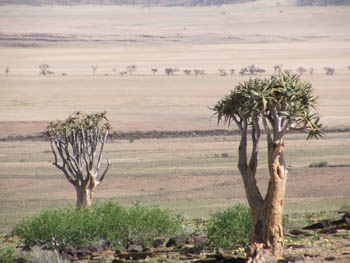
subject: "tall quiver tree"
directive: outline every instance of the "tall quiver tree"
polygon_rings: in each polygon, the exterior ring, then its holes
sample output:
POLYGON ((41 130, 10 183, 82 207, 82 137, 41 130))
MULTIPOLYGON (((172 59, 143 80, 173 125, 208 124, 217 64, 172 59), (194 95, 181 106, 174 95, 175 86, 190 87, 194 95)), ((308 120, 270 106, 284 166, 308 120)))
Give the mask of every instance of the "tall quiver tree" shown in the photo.
POLYGON ((96 187, 101 184, 107 173, 110 166, 110 162, 107 157, 107 165, 101 173, 100 170, 102 163, 104 146, 107 141, 112 129, 106 116, 106 112, 89 114, 86 115, 78 112, 68 117, 65 121, 57 121, 51 122, 47 128, 46 133, 49 139, 54 159, 53 165, 63 172, 67 180, 74 186, 77 195, 76 208, 88 207, 92 204, 96 187))
MULTIPOLYGON (((251 79, 243 83, 238 84, 235 89, 216 104, 213 109, 218 118, 218 122, 222 121, 229 124, 233 122, 239 127, 241 137, 238 151, 239 155, 238 167, 243 180, 246 194, 251 211, 253 222, 251 237, 251 245, 256 248, 263 244, 264 249, 269 251, 276 257, 281 257, 283 253, 283 235, 282 220, 287 177, 288 172, 284 156, 284 137, 290 130, 308 131, 308 139, 322 137, 322 126, 319 122, 319 115, 313 112, 317 98, 313 93, 311 84, 302 82, 297 75, 280 74, 266 79, 251 79), (256 173, 258 164, 259 144, 262 129, 265 131, 268 148, 267 152, 268 156, 269 180, 268 188, 264 199, 259 189, 256 179, 256 173), (248 159, 248 137, 250 133, 252 146, 249 162, 248 159)), ((252 255, 257 253, 256 249, 252 255)))

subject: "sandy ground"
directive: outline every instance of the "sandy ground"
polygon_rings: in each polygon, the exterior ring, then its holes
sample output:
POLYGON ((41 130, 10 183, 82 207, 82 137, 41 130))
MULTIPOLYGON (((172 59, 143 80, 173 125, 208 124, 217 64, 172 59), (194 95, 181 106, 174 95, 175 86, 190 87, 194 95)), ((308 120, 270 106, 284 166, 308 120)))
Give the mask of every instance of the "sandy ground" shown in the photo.
MULTIPOLYGON (((0 138, 15 134, 29 135, 43 131, 50 120, 63 119, 76 110, 88 112, 106 110, 116 130, 205 130, 218 128, 209 108, 239 82, 251 77, 238 75, 239 68, 254 64, 267 70, 266 76, 272 74, 274 65, 283 63, 283 68, 295 70, 300 66, 316 69, 313 75, 305 74, 302 78, 311 82, 319 99, 319 111, 326 127, 350 127, 350 71, 346 68, 350 63, 350 7, 294 7, 282 0, 278 6, 274 1, 260 0, 253 3, 231 6, 195 8, 145 8, 93 6, 56 7, 0 6, 0 138), (56 75, 40 77, 38 65, 47 62, 56 75), (183 76, 183 69, 201 69, 207 71, 205 76, 183 76), (218 68, 236 69, 234 76, 219 77, 218 68), (132 75, 118 75, 131 63, 138 68, 132 75), (165 67, 179 68, 180 72, 173 76, 164 76, 165 67), (323 69, 326 65, 336 69, 335 76, 325 76, 323 69), (91 65, 98 65, 96 76, 92 75, 91 65), (4 73, 5 67, 11 67, 7 78, 4 73), (160 69, 153 77, 151 68, 160 69), (117 68, 115 75, 112 68, 117 68)), ((229 205, 235 200, 244 200, 244 193, 235 162, 235 144, 227 138, 198 138, 169 140, 140 140, 132 144, 126 141, 113 144, 108 149, 115 163, 106 184, 101 185, 97 197, 101 199, 114 198, 126 203, 141 200, 179 209, 190 216, 199 216, 229 205), (216 158, 227 151, 231 159, 216 158)), ((74 203, 74 191, 50 163, 52 157, 47 142, 0 142, 0 215, 5 229, 21 218, 43 208, 74 203)), ((329 136, 327 141, 308 143, 299 138, 294 138, 289 163, 292 167, 286 201, 291 210, 332 209, 349 199, 349 167, 341 167, 349 163, 349 134, 329 136), (310 163, 324 160, 334 164, 334 168, 308 169, 310 163)), ((266 179, 261 178, 261 182, 266 184, 266 179)))
POLYGON ((110 118, 117 130, 183 130, 216 128, 215 122, 210 119, 212 113, 208 109, 239 82, 250 77, 240 77, 237 72, 243 67, 254 64, 267 70, 266 75, 272 74, 274 65, 283 63, 283 68, 295 70, 300 66, 315 69, 313 76, 307 75, 302 77, 313 84, 316 93, 320 96, 318 108, 326 127, 348 127, 350 123, 349 83, 350 73, 347 67, 350 63, 350 7, 294 7, 287 1, 281 1, 278 5, 270 1, 260 0, 253 3, 217 7, 169 8, 120 7, 116 6, 33 7, 25 6, 0 6, 0 13, 0 99, 0 134, 5 137, 11 134, 29 134, 42 131, 49 120, 62 119, 77 110, 89 112, 107 110, 110 118), (39 76, 38 65, 46 62, 56 74, 48 77, 39 76), (182 75, 184 69, 203 69, 208 75, 195 77, 182 75), (237 70, 234 76, 218 77, 218 68, 237 70), (125 71, 126 65, 135 64, 137 69, 132 75, 120 76, 119 72, 125 71), (165 67, 179 68, 180 72, 170 77, 164 76, 165 67), (324 76, 324 66, 334 67, 337 72, 334 76, 324 76), (92 76, 91 65, 98 65, 96 75, 92 76), (6 78, 3 70, 10 66, 10 72, 6 78), (156 75, 152 75, 151 68, 159 69, 156 75))

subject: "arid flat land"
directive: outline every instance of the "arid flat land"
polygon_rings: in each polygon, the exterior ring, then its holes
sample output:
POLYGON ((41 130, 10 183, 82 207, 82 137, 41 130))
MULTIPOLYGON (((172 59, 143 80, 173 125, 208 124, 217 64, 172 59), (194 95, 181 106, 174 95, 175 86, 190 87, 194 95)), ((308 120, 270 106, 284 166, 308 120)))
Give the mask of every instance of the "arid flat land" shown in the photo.
MULTIPOLYGON (((135 140, 132 144, 126 140, 116 140, 106 145, 106 154, 112 162, 112 166, 104 181, 96 192, 96 198, 101 201, 111 199, 117 200, 124 204, 139 202, 158 205, 179 211, 190 217, 199 216, 206 216, 210 213, 238 202, 245 202, 244 188, 236 166, 237 158, 238 137, 210 137, 135 140)), ((336 209, 349 200, 350 194, 348 190, 349 176, 350 137, 348 133, 327 133, 327 139, 319 141, 305 141, 305 135, 289 135, 286 141, 286 158, 290 170, 287 191, 286 211, 291 212, 314 211, 336 209), (328 161, 329 167, 323 168, 309 168, 310 163, 328 161)), ((66 181, 61 173, 52 164, 53 159, 48 142, 26 142, 1 142, 0 165, 0 203, 1 211, 0 216, 1 228, 6 229, 26 215, 30 215, 44 208, 51 208, 75 203, 75 189, 66 181)), ((258 179, 264 193, 267 186, 268 174, 266 166, 266 151, 263 142, 258 179)))
MULTIPOLYGON (((240 68, 253 64, 266 70, 262 77, 272 74, 274 65, 283 64, 283 69, 314 68, 314 74, 305 73, 302 78, 311 82, 319 99, 318 110, 325 125, 330 128, 346 128, 350 127, 350 47, 350 7, 294 7, 287 1, 280 1, 279 5, 266 0, 260 0, 253 3, 215 7, 159 7, 77 6, 72 7, 56 6, 33 7, 25 6, 0 6, 0 139, 13 135, 32 135, 43 131, 50 120, 63 119, 76 110, 88 112, 106 110, 116 131, 179 130, 210 130, 218 127, 210 109, 218 99, 231 91, 237 83, 249 78, 238 74, 240 68), (55 74, 51 76, 39 76, 38 66, 46 62, 55 74), (184 69, 205 69, 206 75, 196 76, 182 74, 184 69), (235 74, 222 77, 218 74, 218 68, 235 69, 235 74), (168 78, 163 72, 167 66, 181 70, 168 78), (131 74, 120 75, 128 65, 136 65, 136 71, 131 74), (335 76, 324 75, 325 66, 335 68, 335 76), (92 74, 91 65, 98 65, 96 76, 92 74), (10 69, 7 78, 4 72, 6 66, 10 69), (154 76, 151 71, 152 67, 159 70, 154 76)), ((97 199, 117 199, 124 203, 139 201, 177 209, 189 216, 201 216, 245 198, 242 184, 236 166, 237 137, 202 137, 196 138, 155 139, 112 142, 106 149, 113 162, 110 173, 96 193, 97 199), (230 158, 221 158, 221 153, 228 153, 230 158)), ((21 218, 44 208, 74 203, 75 195, 72 187, 52 165, 52 156, 48 142, 17 141, 13 142, 0 142, 0 230, 6 230, 21 218)), ((350 183, 350 133, 333 133, 326 136, 327 140, 306 142, 303 135, 290 135, 286 147, 287 161, 291 168, 287 196, 287 211, 334 209, 350 198, 348 187, 350 183), (333 167, 321 168, 307 168, 311 162, 327 161, 333 167)), ((259 181, 266 184, 266 171, 262 159, 259 181)))

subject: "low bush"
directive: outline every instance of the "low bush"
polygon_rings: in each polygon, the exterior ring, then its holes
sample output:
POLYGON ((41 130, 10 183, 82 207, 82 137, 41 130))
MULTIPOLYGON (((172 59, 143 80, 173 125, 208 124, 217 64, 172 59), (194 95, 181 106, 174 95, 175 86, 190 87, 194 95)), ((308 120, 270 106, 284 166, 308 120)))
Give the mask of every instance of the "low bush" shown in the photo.
POLYGON ((312 168, 317 168, 328 167, 328 163, 326 161, 322 161, 320 162, 315 162, 310 164, 309 167, 312 168))
MULTIPOLYGON (((174 214, 168 210, 161 209, 156 207, 146 207, 136 204, 128 210, 125 215, 119 214, 119 220, 115 220, 115 218, 108 218, 109 225, 104 230, 104 232, 109 231, 106 234, 106 238, 114 247, 125 246, 132 244, 140 244, 147 247, 152 243, 155 237, 164 236, 171 236, 175 235, 181 231, 182 227, 181 225, 182 219, 179 215, 174 214)), ((110 213, 111 215, 115 213, 110 213)))
POLYGON ((64 250, 68 246, 80 246, 93 239, 98 235, 97 225, 99 222, 99 217, 95 214, 93 209, 84 209, 77 211, 70 207, 69 209, 45 210, 38 215, 23 221, 15 226, 12 234, 23 238, 24 243, 27 248, 30 248, 36 245, 43 246, 50 249, 64 250))
POLYGON ((61 251, 66 250, 68 246, 77 247, 88 245, 102 240, 105 243, 109 243, 113 248, 124 247, 130 244, 138 244, 148 246, 156 236, 172 236, 178 234, 181 230, 182 218, 167 210, 154 207, 144 207, 138 204, 128 209, 125 208, 114 202, 107 202, 103 204, 98 204, 86 209, 76 210, 72 208, 67 209, 47 210, 34 217, 27 219, 16 225, 11 234, 21 237, 26 247, 30 248, 35 246, 39 246, 51 249, 56 249, 61 251))
POLYGON ((0 262, 5 263, 14 263, 16 258, 16 251, 14 247, 9 245, 5 245, 1 244, 0 247, 0 262))
POLYGON ((230 157, 228 153, 222 153, 221 156, 221 158, 229 158, 230 157))
POLYGON ((350 203, 346 202, 347 203, 342 204, 340 208, 340 211, 348 213, 350 213, 350 203))
POLYGON ((236 248, 247 245, 249 242, 250 235, 252 222, 250 211, 250 209, 243 205, 239 204, 235 206, 220 212, 213 214, 208 221, 207 226, 207 232, 208 238, 213 246, 228 249, 236 248))

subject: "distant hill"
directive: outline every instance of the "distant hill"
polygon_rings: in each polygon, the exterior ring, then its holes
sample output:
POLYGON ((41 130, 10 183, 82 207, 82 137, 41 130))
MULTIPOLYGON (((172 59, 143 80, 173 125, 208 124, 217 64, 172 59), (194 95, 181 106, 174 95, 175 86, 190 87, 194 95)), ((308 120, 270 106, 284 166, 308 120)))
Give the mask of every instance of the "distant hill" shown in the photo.
POLYGON ((85 4, 102 5, 132 5, 155 6, 208 6, 217 5, 232 4, 248 2, 253 2, 257 0, 0 0, 0 5, 7 5, 18 4, 39 6, 46 5, 81 5, 85 4))
POLYGON ((298 6, 325 6, 332 5, 337 6, 346 5, 350 5, 350 0, 298 0, 297 3, 298 6))

